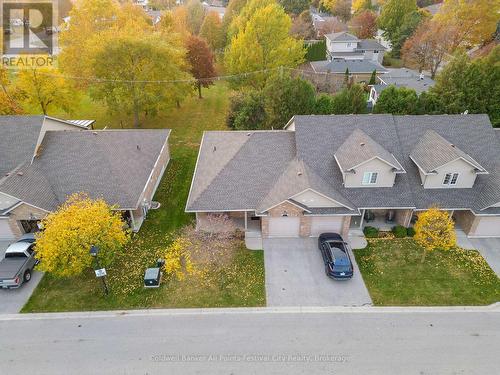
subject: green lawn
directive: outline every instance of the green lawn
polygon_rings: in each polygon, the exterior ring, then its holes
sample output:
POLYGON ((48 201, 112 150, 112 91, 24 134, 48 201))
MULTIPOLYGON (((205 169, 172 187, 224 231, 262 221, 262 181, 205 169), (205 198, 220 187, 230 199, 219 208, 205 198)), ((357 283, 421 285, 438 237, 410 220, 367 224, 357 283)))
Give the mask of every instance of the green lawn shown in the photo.
POLYGON ((381 305, 485 305, 500 301, 500 280, 491 269, 479 253, 475 251, 459 249, 447 251, 435 251, 428 254, 422 264, 423 249, 411 239, 371 239, 366 249, 354 250, 355 257, 374 304, 381 305))
MULTIPOLYGON (((68 279, 57 279, 46 274, 22 311, 27 312, 95 310, 162 307, 192 307, 259 306, 265 305, 263 251, 248 251, 241 241, 235 241, 235 257, 227 272, 211 275, 214 282, 209 285, 192 277, 181 282, 174 280, 166 281, 160 289, 145 290, 142 286, 142 279, 145 268, 154 264, 160 253, 170 242, 177 229, 193 221, 193 216, 183 212, 185 206, 203 130, 225 129, 225 118, 228 106, 228 89, 222 83, 204 91, 205 99, 189 98, 180 108, 143 121, 142 128, 171 128, 172 132, 170 140, 171 152, 171 161, 154 198, 161 203, 161 209, 150 212, 146 221, 140 231, 108 270, 110 284, 112 291, 109 297, 103 298, 101 286, 90 271, 83 275, 68 279)), ((107 126, 112 128, 129 127, 131 118, 110 115, 102 105, 96 105, 84 98, 79 112, 74 118, 97 119, 97 128, 107 126)), ((72 117, 64 114, 52 114, 67 118, 72 117)))

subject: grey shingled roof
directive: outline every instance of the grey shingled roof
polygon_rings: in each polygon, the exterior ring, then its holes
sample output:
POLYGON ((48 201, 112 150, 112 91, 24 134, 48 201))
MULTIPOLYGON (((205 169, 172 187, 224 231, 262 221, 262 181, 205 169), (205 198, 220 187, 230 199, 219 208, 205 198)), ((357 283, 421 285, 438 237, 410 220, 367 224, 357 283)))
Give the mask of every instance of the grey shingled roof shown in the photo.
POLYGON ((13 196, 33 205, 49 211, 56 209, 71 193, 86 192, 92 197, 97 198, 103 197, 109 204, 116 204, 123 208, 135 209, 138 205, 140 197, 162 148, 171 130, 107 130, 105 131, 48 131, 32 164, 26 163, 0 183, 0 191, 13 196))
POLYGON ((410 154, 411 157, 423 171, 425 173, 432 173, 438 168, 458 159, 461 158, 467 161, 477 169, 484 172, 484 168, 469 155, 461 150, 458 146, 448 141, 435 131, 430 129, 424 133, 422 137, 412 150, 410 154))
POLYGON ((402 116, 394 116, 397 126, 399 142, 402 148, 411 152, 427 131, 432 130, 470 156, 484 167, 490 173, 477 175, 474 187, 469 189, 423 189, 417 167, 409 157, 405 157, 401 162, 406 170, 417 208, 426 208, 433 204, 446 208, 470 208, 477 213, 487 207, 500 202, 500 152, 500 143, 495 136, 495 132, 487 115, 470 115, 402 116))
POLYGON ((238 132, 217 131, 213 132, 205 132, 203 138, 199 153, 197 166, 186 208, 187 211, 235 210, 255 209, 266 195, 296 154, 294 136, 294 132, 284 131, 247 131, 238 132), (228 142, 229 146, 223 146, 228 142), (215 145, 216 151, 212 151, 215 145))
POLYGON ((360 129, 355 129, 345 141, 337 150, 334 155, 340 167, 344 172, 348 172, 359 165, 375 158, 378 158, 394 167, 398 171, 403 171, 402 167, 395 157, 383 147, 375 141, 362 130, 360 129))
POLYGON ((373 39, 362 39, 358 44, 357 50, 377 50, 384 51, 387 49, 377 41, 373 39))
POLYGON ((344 42, 359 41, 359 39, 355 36, 349 33, 344 31, 345 32, 341 32, 326 34, 325 37, 332 41, 340 42, 344 42))
MULTIPOLYGON (((486 208, 500 202, 500 141, 497 137, 498 131, 493 130, 487 115, 392 116, 388 115, 333 115, 329 116, 294 116, 295 131, 275 131, 253 132, 248 136, 243 132, 205 132, 196 172, 193 178, 193 191, 198 185, 204 187, 195 200, 191 191, 187 207, 188 211, 205 211, 253 209, 284 199, 291 199, 296 191, 308 186, 340 202, 342 197, 347 206, 359 209, 366 208, 413 208, 424 209, 436 204, 443 208, 456 209, 471 209, 477 213, 500 213, 500 208, 486 208), (473 189, 423 189, 417 166, 409 157, 410 153, 429 130, 437 133, 482 165, 490 173, 478 175, 473 189), (333 156, 355 130, 362 131, 388 153, 393 155, 407 173, 397 174, 394 186, 390 188, 344 188, 341 171, 333 156), (248 137, 235 152, 229 147, 231 155, 214 154, 211 148, 214 142, 224 144, 234 133, 248 137), (215 177, 210 173, 201 173, 200 165, 209 166, 220 158, 227 160, 216 167, 215 177), (304 170, 302 177, 297 175, 297 168, 304 170), (291 183, 286 184, 288 173, 291 183), (209 175, 209 181, 203 180, 209 175)), ((310 209, 311 214, 348 214, 353 211, 341 208, 331 209, 310 209)))
POLYGON ((366 59, 360 60, 354 60, 334 59, 331 61, 326 60, 322 61, 310 62, 311 66, 315 72, 322 72, 339 73, 344 74, 348 68, 351 74, 371 74, 375 70, 380 73, 384 73, 388 70, 378 63, 374 61, 366 59))
POLYGON ((0 116, 0 180, 9 172, 31 159, 44 118, 44 116, 0 116))
POLYGON ((354 205, 344 197, 331 185, 326 182, 301 160, 293 159, 285 169, 283 173, 270 189, 266 197, 262 200, 257 208, 257 213, 262 213, 274 206, 308 189, 311 189, 332 199, 349 209, 354 209, 354 205))
POLYGON ((435 85, 435 81, 429 77, 424 75, 424 79, 420 79, 420 74, 416 71, 409 69, 404 68, 400 69, 388 69, 387 73, 380 77, 382 84, 374 85, 374 87, 378 93, 379 93, 391 85, 398 87, 403 87, 415 90, 418 95, 428 90, 435 85))

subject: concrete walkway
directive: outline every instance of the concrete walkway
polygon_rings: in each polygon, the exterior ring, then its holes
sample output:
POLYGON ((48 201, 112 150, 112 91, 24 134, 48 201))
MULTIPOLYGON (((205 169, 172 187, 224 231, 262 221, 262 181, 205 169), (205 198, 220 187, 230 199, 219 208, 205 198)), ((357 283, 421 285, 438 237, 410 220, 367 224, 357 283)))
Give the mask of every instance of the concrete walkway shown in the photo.
POLYGON ((484 238, 480 239, 468 239, 473 246, 473 248, 477 249, 493 270, 497 275, 500 279, 500 238, 484 238))
POLYGON ((370 296, 361 276, 357 265, 353 256, 351 256, 354 268, 354 276, 351 280, 339 281, 330 279, 325 275, 323 260, 317 245, 317 238, 277 238, 263 240, 264 250, 267 305, 271 306, 360 306, 372 304, 370 296))

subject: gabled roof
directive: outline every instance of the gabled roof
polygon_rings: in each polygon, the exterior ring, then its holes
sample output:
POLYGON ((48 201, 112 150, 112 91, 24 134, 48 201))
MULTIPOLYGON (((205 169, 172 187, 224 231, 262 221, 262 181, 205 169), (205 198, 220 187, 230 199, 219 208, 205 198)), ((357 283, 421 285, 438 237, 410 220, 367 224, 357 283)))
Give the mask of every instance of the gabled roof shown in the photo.
POLYGON ((343 31, 344 32, 341 32, 326 34, 325 37, 332 41, 337 42, 344 42, 359 41, 359 39, 355 36, 347 32, 343 31))
POLYGON ((196 167, 186 207, 187 212, 222 210, 254 210, 266 195, 295 155, 295 141, 293 132, 285 131, 213 131, 204 133, 196 167))
POLYGON ((458 159, 462 159, 473 166, 476 169, 481 172, 486 172, 486 170, 476 161, 469 155, 456 146, 445 139, 434 130, 427 130, 411 152, 410 157, 424 173, 434 173, 438 168, 443 166, 458 159))
POLYGON ((44 120, 44 116, 0 116, 0 180, 8 173, 19 166, 30 160, 33 154, 36 143, 44 120))
MULTIPOLYGON (((270 206, 286 200, 290 201, 302 189, 309 188, 340 203, 355 209, 372 208, 410 208, 425 209, 435 204, 448 209, 470 209, 477 213, 500 213, 500 207, 488 208, 500 202, 500 141, 487 115, 468 115, 403 116, 383 115, 335 115, 295 116, 289 123, 290 131, 205 132, 186 210, 206 212, 217 211, 265 210, 270 206), (472 189, 423 189, 418 168, 410 158, 410 154, 429 131, 433 131, 454 145, 490 173, 479 174, 472 189), (354 129, 359 129, 396 159, 406 172, 397 174, 393 188, 347 188, 343 186, 342 172, 333 157, 353 133, 354 129), (225 146, 229 141, 238 144, 225 146)), ((355 212, 342 207, 322 208, 307 208, 306 214, 317 215, 349 214, 355 212)))
MULTIPOLYGON (((293 159, 286 168, 275 184, 271 188, 265 198, 259 204, 257 208, 257 213, 262 213, 275 206, 285 201, 289 200, 294 196, 306 190, 311 189, 340 204, 349 210, 354 210, 354 205, 350 202, 330 185, 319 176, 308 166, 302 161, 297 159, 293 159)), ((296 202, 292 199, 292 203, 296 202)))
POLYGON ((48 211, 54 210, 65 201, 68 195, 78 192, 88 192, 92 198, 104 198, 109 204, 116 204, 125 209, 135 209, 140 204, 139 200, 149 178, 152 170, 169 135, 170 130, 106 130, 104 131, 47 131, 38 153, 31 164, 26 163, 16 169, 0 183, 0 191, 32 205, 48 211))
POLYGON ((337 150, 334 155, 339 166, 343 172, 350 172, 358 166, 376 158, 377 158, 393 167, 398 172, 403 172, 404 169, 394 156, 382 146, 374 140, 363 131, 359 129, 355 129, 351 134, 337 150))

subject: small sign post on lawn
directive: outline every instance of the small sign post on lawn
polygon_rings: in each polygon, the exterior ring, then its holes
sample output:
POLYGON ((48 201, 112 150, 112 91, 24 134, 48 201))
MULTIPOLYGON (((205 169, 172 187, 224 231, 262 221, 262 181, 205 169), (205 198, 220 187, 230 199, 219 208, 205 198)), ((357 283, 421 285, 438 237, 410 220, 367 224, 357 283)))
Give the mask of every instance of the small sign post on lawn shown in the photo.
POLYGON ((107 274, 105 268, 101 268, 99 262, 98 256, 99 248, 96 246, 91 246, 90 250, 90 254, 96 261, 97 266, 98 268, 94 270, 95 272, 96 278, 101 278, 103 285, 106 296, 107 295, 109 294, 108 286, 106 280, 106 276, 107 274))

